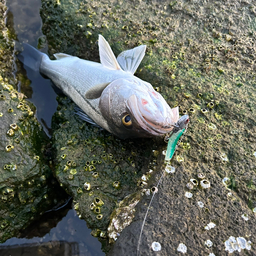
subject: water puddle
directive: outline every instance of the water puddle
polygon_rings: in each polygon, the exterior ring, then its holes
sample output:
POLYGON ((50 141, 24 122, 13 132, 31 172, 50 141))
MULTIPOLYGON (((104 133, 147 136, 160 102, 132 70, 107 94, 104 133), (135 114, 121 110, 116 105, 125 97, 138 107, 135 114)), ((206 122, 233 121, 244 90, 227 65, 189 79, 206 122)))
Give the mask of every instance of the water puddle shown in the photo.
MULTIPOLYGON (((47 44, 41 30, 42 23, 40 15, 41 0, 7 0, 6 4, 8 8, 7 17, 7 26, 13 39, 15 39, 15 51, 22 51, 22 43, 27 43, 37 48, 39 42, 43 52, 47 53, 47 44)), ((52 86, 52 82, 48 79, 43 78, 41 75, 33 71, 28 68, 24 69, 23 66, 18 63, 18 68, 17 79, 20 81, 18 85, 18 90, 25 94, 30 102, 32 102, 36 107, 36 116, 38 120, 42 125, 47 135, 50 136, 51 122, 52 117, 57 108, 56 94, 52 86)))

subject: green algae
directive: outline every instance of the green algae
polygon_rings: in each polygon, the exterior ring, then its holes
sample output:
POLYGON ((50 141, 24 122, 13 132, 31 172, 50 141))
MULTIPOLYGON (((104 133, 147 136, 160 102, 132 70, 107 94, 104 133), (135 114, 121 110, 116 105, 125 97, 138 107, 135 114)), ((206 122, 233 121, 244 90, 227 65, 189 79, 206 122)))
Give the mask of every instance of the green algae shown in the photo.
POLYGON ((56 176, 58 180, 69 194, 72 195, 79 208, 76 208, 79 216, 87 221, 87 225, 94 230, 100 230, 106 233, 110 216, 115 209, 118 203, 135 191, 140 194, 141 187, 138 181, 148 168, 150 159, 154 159, 150 145, 152 145, 152 141, 148 140, 131 140, 127 142, 116 138, 112 135, 80 120, 78 116, 73 115, 75 105, 69 98, 58 97, 59 104, 58 111, 54 116, 53 121, 53 127, 54 131, 53 138, 53 144, 55 155, 56 176), (76 168, 73 168, 74 160, 76 168), (67 142, 72 140, 72 144, 67 142), (102 216, 97 215, 102 214, 102 216))
POLYGON ((53 181, 52 172, 47 163, 44 153, 46 149, 46 143, 50 142, 45 136, 41 127, 37 121, 34 114, 35 110, 34 106, 25 100, 25 96, 14 89, 17 82, 13 77, 12 71, 13 65, 13 43, 7 38, 8 32, 5 26, 4 19, 4 15, 6 8, 2 0, 0 2, 0 25, 1 29, 0 36, 0 50, 1 54, 0 63, 0 107, 1 111, 0 132, 0 155, 1 153, 0 162, 0 241, 1 243, 11 237, 19 234, 19 231, 27 227, 30 223, 41 215, 44 211, 49 210, 52 206, 56 204, 56 200, 62 200, 61 192, 56 192, 50 199, 45 195, 53 195, 53 189, 48 183, 53 181))
MULTIPOLYGON (((185 185, 189 176, 195 176, 198 170, 208 173, 209 177, 215 182, 214 195, 206 192, 195 198, 207 201, 209 194, 213 201, 201 215, 203 219, 216 218, 221 224, 224 230, 217 230, 222 234, 215 241, 226 240, 223 234, 227 234, 228 226, 239 236, 238 227, 233 227, 228 218, 227 210, 236 220, 242 211, 246 211, 249 204, 251 209, 256 207, 256 195, 254 190, 247 186, 249 181, 255 186, 255 155, 256 140, 255 111, 255 86, 256 82, 255 69, 255 4, 251 1, 240 3, 233 1, 206 2, 202 1, 139 1, 135 2, 125 1, 76 1, 62 0, 58 5, 56 1, 42 1, 43 29, 49 43, 50 54, 57 52, 64 52, 94 61, 99 61, 97 43, 98 34, 102 34, 108 41, 116 54, 140 44, 147 44, 146 55, 136 74, 141 78, 151 83, 163 96, 171 107, 180 106, 180 113, 189 113, 191 122, 182 143, 190 146, 180 146, 172 163, 187 173, 164 183, 174 193, 168 192, 167 187, 161 188, 166 194, 161 194, 166 201, 170 200, 170 193, 175 199, 179 194, 183 195, 185 185), (225 177, 234 177, 234 200, 229 202, 220 181, 225 177), (223 210, 216 209, 218 200, 223 210), (232 205, 233 201, 238 205, 232 205), (245 205, 239 201, 245 201, 245 205)), ((197 228, 198 220, 190 224, 189 230, 197 229, 196 237, 201 236, 192 244, 204 244, 205 237, 197 228)), ((106 147, 91 145, 96 154, 103 155, 102 162, 108 159, 106 147)), ((172 210, 174 216, 182 216, 193 219, 189 212, 190 204, 184 204, 186 214, 172 210)), ((163 255, 175 255, 176 243, 169 252, 163 251, 163 255)), ((72 118, 67 116, 62 122, 62 128, 68 127, 67 122, 72 118)), ((108 148, 116 147, 117 140, 112 138, 108 148)), ((173 224, 181 241, 183 232, 173 224)), ((102 136, 100 131, 91 128, 96 137, 102 136)), ((250 234, 248 224, 244 225, 239 221, 244 230, 250 234)), ((131 160, 123 156, 130 165, 134 160, 136 168, 136 157, 131 160)), ((156 165, 159 171, 162 160, 157 159, 156 165)), ((61 181, 70 189, 66 179, 61 177, 61 181)), ((153 241, 145 239, 146 249, 153 241)), ((109 213, 116 207, 114 201, 108 212, 109 213)), ((200 247, 200 252, 209 253, 204 247, 200 247)), ((120 152, 111 152, 113 159, 120 152)), ((167 202, 162 202, 160 206, 165 209, 167 202)), ((197 216, 197 210, 193 208, 194 216, 197 216)), ((155 212, 156 222, 161 225, 155 212)), ((157 234, 156 228, 151 226, 152 230, 157 234)), ((166 244, 170 244, 168 236, 168 241, 164 238, 166 244)), ((185 226, 178 217, 176 220, 185 226)), ((150 255, 148 251, 145 249, 144 254, 150 255)), ((62 147, 67 149, 67 145, 63 143, 62 147)), ((75 162, 77 156, 71 155, 75 162)), ((87 176, 91 180, 85 182, 91 183, 92 177, 87 176)), ((120 182, 120 191, 122 191, 122 182, 120 182)), ((101 174, 96 164, 96 171, 101 174)), ((106 184, 113 184, 117 179, 106 184)), ((77 195, 71 188, 72 195, 77 195)), ((82 129, 88 126, 81 124, 82 129)), ((60 140, 62 135, 54 140, 60 140)), ((123 170, 117 169, 117 173, 123 170)))

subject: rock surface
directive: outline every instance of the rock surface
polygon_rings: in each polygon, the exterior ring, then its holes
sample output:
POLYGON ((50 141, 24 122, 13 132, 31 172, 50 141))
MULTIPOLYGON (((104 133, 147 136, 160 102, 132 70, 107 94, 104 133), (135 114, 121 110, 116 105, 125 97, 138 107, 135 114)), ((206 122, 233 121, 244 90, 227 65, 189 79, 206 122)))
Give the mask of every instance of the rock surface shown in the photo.
MULTIPOLYGON (((46 163, 44 155, 44 151, 49 140, 44 135, 42 129, 37 120, 34 114, 35 110, 33 106, 27 101, 22 93, 18 93, 10 83, 16 86, 16 82, 13 78, 12 72, 13 64, 13 46, 7 39, 8 32, 4 23, 4 15, 6 8, 2 0, 0 3, 0 24, 1 30, 0 35, 0 52, 1 50, 0 65, 1 69, 0 76, 0 243, 15 235, 22 229, 26 228, 31 222, 40 216, 45 210, 49 210, 53 205, 57 204, 61 197, 61 192, 56 192, 53 197, 53 176, 50 168, 46 163)), ((59 185, 55 183, 56 188, 59 185)))
MULTIPOLYGON (((172 107, 179 105, 182 113, 189 113, 191 121, 189 127, 172 161, 172 165, 176 167, 176 173, 172 175, 165 175, 154 200, 147 219, 138 255, 179 255, 177 249, 180 243, 187 245, 187 255, 229 255, 224 243, 231 237, 242 237, 252 242, 251 249, 241 249, 249 255, 256 255, 254 229, 255 223, 256 191, 255 168, 256 143, 255 130, 255 62, 256 52, 255 45, 256 7, 255 2, 250 0, 241 2, 233 0, 212 2, 203 0, 193 1, 87 1, 69 0, 55 1, 43 0, 41 14, 44 22, 43 29, 49 43, 50 53, 63 52, 98 62, 97 38, 99 33, 107 39, 116 54, 140 44, 147 44, 147 54, 136 74, 141 78, 152 83, 172 107), (189 199, 184 194, 189 191, 186 185, 192 178, 198 180, 197 174, 202 172, 211 183, 210 189, 192 188, 193 197, 189 199), (152 252, 151 245, 154 241, 159 242, 162 248, 160 252, 152 252), (211 222, 216 225, 212 230, 205 230, 205 226, 211 222)), ((130 141, 120 141, 112 137, 109 144, 103 140, 105 132, 95 131, 90 126, 81 123, 63 109, 70 107, 64 104, 61 108, 62 126, 56 127, 55 146, 57 150, 57 175, 59 180, 76 199, 79 204, 79 211, 83 217, 93 222, 86 211, 95 198, 87 192, 77 193, 74 188, 83 190, 83 182, 92 182, 93 176, 79 179, 86 161, 98 160, 103 153, 112 154, 115 160, 123 146, 130 148, 130 141), (62 147, 66 147, 63 153, 68 156, 67 160, 74 161, 79 168, 76 175, 62 172, 67 162, 60 159, 62 147), (93 145, 91 152, 88 145, 82 146, 83 140, 88 139, 93 145), (61 134, 70 130, 70 136, 61 134), (69 175, 73 175, 73 179, 69 179, 69 175), (75 147, 79 149, 76 154, 75 147)), ((135 167, 127 165, 126 173, 132 173, 133 180, 127 184, 127 191, 119 190, 119 201, 134 191, 140 176, 151 168, 150 163, 156 163, 155 171, 156 175, 149 183, 156 185, 163 169, 163 157, 154 161, 152 150, 158 148, 160 153, 164 148, 163 144, 152 143, 145 147, 147 140, 134 144, 125 157, 129 157, 132 151, 139 151, 134 157, 135 167), (145 148, 150 159, 146 162, 139 160, 145 158, 145 148), (143 168, 138 164, 143 162, 143 168)), ((109 255, 135 255, 138 242, 139 232, 150 198, 145 196, 136 208, 135 221, 123 231, 109 255)), ((94 193, 109 203, 104 205, 107 216, 115 207, 116 199, 111 198, 113 192, 106 192, 105 187, 110 187, 113 181, 108 173, 105 185, 97 185, 94 193)), ((96 166, 99 177, 106 174, 102 171, 106 167, 114 173, 120 173, 120 169, 115 169, 112 159, 108 159, 104 168, 96 166)), ((95 220, 96 228, 104 231, 108 220, 103 218, 104 228, 95 220)), ((120 174, 122 182, 126 182, 127 177, 120 174)))

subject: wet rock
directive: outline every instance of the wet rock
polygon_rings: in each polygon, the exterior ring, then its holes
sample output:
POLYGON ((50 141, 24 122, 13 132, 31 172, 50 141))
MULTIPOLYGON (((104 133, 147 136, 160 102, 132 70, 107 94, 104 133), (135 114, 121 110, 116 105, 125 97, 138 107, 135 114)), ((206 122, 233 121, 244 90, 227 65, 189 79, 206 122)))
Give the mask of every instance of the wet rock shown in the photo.
MULTIPOLYGON (((44 23, 43 28, 49 43, 50 53, 64 52, 95 61, 99 61, 96 41, 99 33, 107 39, 116 54, 140 44, 147 44, 147 54, 138 70, 137 75, 155 86, 156 90, 160 91, 171 107, 180 106, 180 112, 190 114, 190 125, 172 161, 178 175, 164 179, 153 205, 154 211, 149 215, 140 247, 140 254, 150 255, 152 253, 151 244, 158 241, 161 245, 161 255, 176 255, 180 244, 186 245, 188 254, 212 253, 226 255, 224 242, 231 237, 243 237, 255 244, 250 228, 255 224, 251 209, 256 207, 255 178, 255 149, 256 145, 255 126, 255 62, 256 52, 255 46, 254 15, 255 3, 251 1, 238 3, 234 0, 213 2, 197 1, 136 1, 64 1, 42 1, 43 8, 41 13, 44 23), (187 190, 186 184, 192 179, 196 179, 198 172, 203 172, 211 187, 203 190, 196 188, 192 198, 186 198, 184 195, 187 190), (203 230, 212 220, 217 226, 209 231, 203 230), (232 180, 227 188, 222 182, 224 176, 232 180), (208 206, 202 209, 197 207, 197 200, 208 206), (246 214, 250 217, 247 222, 240 216, 246 214), (205 220, 202 225, 198 216, 205 220)), ((145 198, 137 208, 134 222, 124 230, 114 246, 113 255, 135 255, 139 231, 146 209, 144 203, 149 201, 145 198)), ((110 148, 119 141, 113 138, 113 145, 107 147, 115 159, 119 152, 110 148)), ((66 116, 64 120, 69 123, 69 129, 73 128, 72 116, 66 116)), ((255 255, 253 245, 251 249, 245 252, 249 255, 255 255)), ((155 164, 160 167, 164 161, 160 157, 155 164)), ((68 186, 68 175, 60 181, 68 186)), ((96 131, 93 136, 103 136, 104 132, 96 131)), ((72 160, 76 162, 80 158, 72 156, 72 160)), ((114 208, 116 203, 113 202, 109 214, 114 208)), ((158 179, 151 179, 151 183, 157 183, 158 179)), ((130 145, 126 142, 119 142, 123 145, 130 145)), ((63 137, 67 141, 73 138, 63 137)), ((120 198, 128 194, 128 190, 120 198)), ((158 174, 162 169, 158 167, 158 174)), ((60 140, 62 135, 55 139, 60 140)), ((83 184, 78 182, 77 186, 83 184)))
POLYGON ((0 91, 0 138, 1 136, 0 145, 0 210, 1 214, 0 221, 0 232, 1 242, 14 235, 22 229, 26 227, 32 221, 42 213, 52 207, 52 205, 57 203, 58 193, 56 190, 55 196, 52 196, 53 190, 49 182, 53 179, 51 170, 45 162, 44 152, 47 139, 44 137, 42 129, 34 116, 34 110, 31 104, 24 100, 24 95, 18 92, 10 85, 1 78, 0 91))
MULTIPOLYGON (((151 149, 152 140, 135 140, 123 141, 116 138, 107 132, 93 126, 80 120, 78 116, 74 115, 74 108, 75 104, 68 98, 59 97, 59 103, 58 110, 54 116, 53 123, 53 145, 55 156, 56 176, 61 185, 74 199, 74 207, 80 217, 86 220, 88 226, 93 230, 92 235, 105 238, 107 237, 107 229, 111 218, 116 218, 118 214, 112 214, 116 207, 121 204, 122 209, 118 213, 123 212, 126 208, 127 215, 132 216, 133 210, 135 206, 131 207, 139 197, 141 189, 148 184, 141 180, 142 175, 155 165, 153 153, 151 149), (122 199, 132 194, 129 199, 121 203, 122 199)), ((118 228, 120 234, 122 229, 118 228)))
MULTIPOLYGON (((0 25, 1 29, 0 36, 0 49, 1 53, 0 62, 1 71, 0 80, 0 243, 11 237, 18 234, 18 232, 28 226, 34 219, 57 203, 56 199, 61 198, 57 192, 52 196, 53 190, 48 181, 53 181, 52 172, 46 163, 44 155, 45 145, 50 142, 43 134, 42 129, 35 116, 35 109, 29 102, 25 100, 25 96, 14 89, 15 80, 12 75, 13 55, 13 46, 6 38, 8 32, 4 25, 4 14, 6 8, 1 0, 0 7, 0 25)), ((55 181, 55 186, 58 186, 55 181)))

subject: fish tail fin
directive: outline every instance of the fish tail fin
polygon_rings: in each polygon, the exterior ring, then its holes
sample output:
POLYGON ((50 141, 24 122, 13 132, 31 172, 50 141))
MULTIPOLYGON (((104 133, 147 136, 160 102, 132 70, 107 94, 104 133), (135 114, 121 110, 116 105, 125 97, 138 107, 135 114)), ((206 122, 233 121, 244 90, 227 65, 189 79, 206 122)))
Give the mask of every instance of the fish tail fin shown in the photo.
POLYGON ((33 70, 33 71, 40 72, 40 67, 43 56, 49 58, 46 54, 41 52, 30 45, 25 43, 23 43, 23 51, 17 55, 17 58, 26 66, 33 70))

